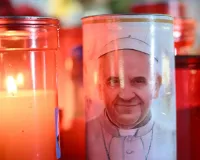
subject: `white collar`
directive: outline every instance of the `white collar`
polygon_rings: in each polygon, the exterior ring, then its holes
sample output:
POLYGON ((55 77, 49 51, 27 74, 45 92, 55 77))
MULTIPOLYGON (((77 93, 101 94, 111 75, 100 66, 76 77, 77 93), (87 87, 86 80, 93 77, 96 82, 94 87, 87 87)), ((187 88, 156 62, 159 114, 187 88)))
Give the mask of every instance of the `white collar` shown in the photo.
POLYGON ((145 125, 141 127, 132 129, 124 130, 126 129, 118 129, 119 131, 120 136, 125 136, 134 135, 138 136, 136 135, 141 136, 142 136, 150 132, 153 126, 154 122, 153 123, 153 118, 151 118, 149 122, 145 125))
POLYGON ((154 122, 152 117, 149 122, 145 125, 141 127, 133 129, 126 130, 124 129, 120 129, 116 127, 116 126, 111 123, 107 116, 105 112, 104 111, 102 115, 101 113, 100 119, 100 123, 101 125, 104 129, 104 130, 113 136, 118 137, 131 135, 136 137, 140 137, 145 135, 151 131, 154 125, 154 122))

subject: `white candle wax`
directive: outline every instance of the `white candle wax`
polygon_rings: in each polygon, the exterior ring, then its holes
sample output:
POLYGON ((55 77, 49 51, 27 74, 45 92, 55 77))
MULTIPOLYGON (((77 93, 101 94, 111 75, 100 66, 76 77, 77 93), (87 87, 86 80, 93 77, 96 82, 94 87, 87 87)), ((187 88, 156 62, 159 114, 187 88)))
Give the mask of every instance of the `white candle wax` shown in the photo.
POLYGON ((56 144, 55 121, 56 94, 54 91, 30 91, 27 90, 23 91, 18 91, 13 95, 7 92, 0 92, 0 160, 56 160, 56 150, 55 148, 56 144))

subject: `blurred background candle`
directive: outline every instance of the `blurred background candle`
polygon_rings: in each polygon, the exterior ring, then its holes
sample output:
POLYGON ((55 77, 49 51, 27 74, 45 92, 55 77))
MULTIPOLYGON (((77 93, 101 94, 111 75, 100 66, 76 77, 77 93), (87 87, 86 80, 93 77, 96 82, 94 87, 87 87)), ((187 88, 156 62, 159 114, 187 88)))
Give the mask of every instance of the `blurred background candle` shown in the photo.
POLYGON ((56 19, 37 17, 1 17, 0 20, 0 96, 0 160, 56 160, 56 144, 59 137, 56 137, 56 131, 55 110, 57 106, 56 71, 56 55, 58 44, 58 22, 56 19))
POLYGON ((85 156, 85 137, 84 135, 85 131, 83 98, 82 71, 82 30, 81 26, 72 28, 64 27, 60 29, 60 51, 57 57, 59 62, 58 67, 58 95, 59 93, 58 99, 60 111, 60 136, 61 144, 60 142, 62 154, 61 160, 71 159, 76 160, 84 160, 85 156))
POLYGON ((200 150, 199 146, 200 142, 200 129, 199 125, 200 121, 200 100, 199 96, 200 92, 200 56, 198 55, 178 55, 180 56, 176 56, 176 79, 177 83, 176 87, 177 93, 176 91, 177 99, 177 108, 178 138, 178 160, 196 160, 200 159, 200 153, 199 155, 200 150))
POLYGON ((65 130, 66 132, 72 125, 72 121, 76 118, 80 118, 85 115, 84 114, 84 108, 82 104, 82 70, 82 29, 81 27, 78 27, 74 28, 61 28, 60 31, 60 37, 59 35, 60 42, 61 48, 60 46, 60 51, 57 57, 59 62, 58 67, 58 89, 59 97, 58 97, 60 109, 61 109, 61 129, 65 130))

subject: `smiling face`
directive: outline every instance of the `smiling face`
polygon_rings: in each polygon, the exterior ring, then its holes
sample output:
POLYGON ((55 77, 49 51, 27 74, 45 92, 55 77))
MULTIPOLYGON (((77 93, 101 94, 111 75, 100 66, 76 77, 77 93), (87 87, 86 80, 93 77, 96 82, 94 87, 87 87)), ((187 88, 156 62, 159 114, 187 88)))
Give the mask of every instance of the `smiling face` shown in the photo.
POLYGON ((153 98, 157 97, 161 82, 161 78, 157 74, 153 73, 151 69, 150 56, 141 52, 133 50, 119 50, 114 52, 110 52, 100 58, 100 74, 99 72, 100 80, 100 93, 103 100, 107 109, 107 113, 111 121, 116 125, 121 128, 133 128, 144 120, 150 112, 150 106, 153 98))

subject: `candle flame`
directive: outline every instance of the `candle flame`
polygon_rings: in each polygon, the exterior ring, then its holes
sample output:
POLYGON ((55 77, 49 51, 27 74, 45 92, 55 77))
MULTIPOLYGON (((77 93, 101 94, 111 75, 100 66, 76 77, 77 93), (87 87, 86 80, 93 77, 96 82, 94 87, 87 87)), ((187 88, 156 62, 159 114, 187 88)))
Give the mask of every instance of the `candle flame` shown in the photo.
POLYGON ((13 76, 8 76, 6 80, 6 84, 8 93, 16 93, 17 91, 17 86, 15 82, 15 78, 14 80, 13 76))

